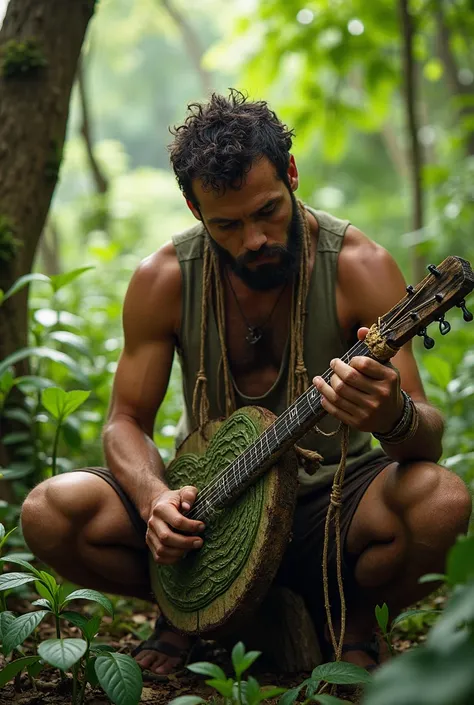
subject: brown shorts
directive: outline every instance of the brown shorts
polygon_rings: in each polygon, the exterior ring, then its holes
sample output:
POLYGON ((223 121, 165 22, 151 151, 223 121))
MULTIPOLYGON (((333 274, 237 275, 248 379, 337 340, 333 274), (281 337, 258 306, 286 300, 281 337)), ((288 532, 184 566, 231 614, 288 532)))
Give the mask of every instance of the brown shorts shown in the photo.
MULTIPOLYGON (((315 622, 319 623, 324 614, 324 607, 322 581, 322 561, 325 521, 331 488, 325 487, 299 499, 295 511, 292 529, 292 538, 285 553, 276 578, 277 583, 288 587, 302 595, 315 622)), ((383 454, 357 465, 357 461, 351 463, 351 470, 344 481, 341 512, 341 538, 343 549, 343 574, 346 587, 349 591, 354 567, 357 557, 348 553, 346 546, 346 538, 352 520, 359 503, 370 484, 381 471, 393 461, 387 456, 383 454)), ((109 469, 101 467, 88 467, 80 470, 99 476, 113 488, 120 498, 139 536, 145 541, 146 525, 129 497, 119 484, 109 469)), ((337 610, 336 550, 333 528, 330 535, 328 562, 332 607, 337 610)))

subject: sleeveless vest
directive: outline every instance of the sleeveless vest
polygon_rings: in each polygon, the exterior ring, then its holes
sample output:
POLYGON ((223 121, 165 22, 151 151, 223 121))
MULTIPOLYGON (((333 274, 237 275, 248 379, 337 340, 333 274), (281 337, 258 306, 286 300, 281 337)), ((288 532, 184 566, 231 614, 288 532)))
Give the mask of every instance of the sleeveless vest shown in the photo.
MULTIPOLYGON (((308 291, 304 341, 304 359, 310 381, 316 374, 322 374, 328 367, 331 359, 342 356, 350 348, 338 323, 336 303, 337 260, 349 222, 306 206, 319 223, 317 250, 308 291)), ((201 302, 203 279, 203 248, 205 231, 201 223, 172 237, 182 274, 182 301, 181 326, 176 347, 181 367, 184 408, 178 427, 176 442, 178 446, 197 425, 192 412, 192 399, 200 358, 201 302)), ((340 459, 340 434, 329 438, 310 430, 300 441, 299 445, 319 452, 324 457, 321 466, 313 475, 309 475, 302 467, 299 471, 300 496, 331 484, 340 459)), ((205 345, 205 364, 208 381, 209 419, 225 416, 223 368, 215 311, 210 303, 208 310, 208 327, 205 345)), ((258 397, 248 397, 239 390, 233 380, 237 407, 252 405, 263 406, 279 416, 287 407, 287 386, 289 370, 289 340, 287 343, 277 378, 266 394, 258 397)), ((382 453, 381 449, 371 449, 371 435, 351 428, 350 432, 346 474, 350 473, 351 461, 362 460, 364 455, 369 460, 382 453)), ((327 415, 318 426, 327 433, 336 429, 339 423, 327 415)))

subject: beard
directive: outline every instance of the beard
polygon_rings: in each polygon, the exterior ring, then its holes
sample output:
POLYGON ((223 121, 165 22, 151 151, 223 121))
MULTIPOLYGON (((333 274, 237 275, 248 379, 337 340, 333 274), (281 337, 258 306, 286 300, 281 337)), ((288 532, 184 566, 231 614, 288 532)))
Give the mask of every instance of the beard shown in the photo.
POLYGON ((235 259, 225 248, 220 245, 207 233, 211 245, 221 264, 227 267, 251 289, 259 291, 267 291, 281 286, 294 274, 298 273, 300 262, 300 256, 303 238, 303 225, 301 213, 293 193, 290 192, 292 203, 292 217, 287 230, 287 245, 263 245, 258 251, 250 251, 235 259), (247 265, 257 261, 261 257, 269 257, 278 256, 280 260, 276 263, 266 263, 259 265, 254 269, 250 269, 247 265))

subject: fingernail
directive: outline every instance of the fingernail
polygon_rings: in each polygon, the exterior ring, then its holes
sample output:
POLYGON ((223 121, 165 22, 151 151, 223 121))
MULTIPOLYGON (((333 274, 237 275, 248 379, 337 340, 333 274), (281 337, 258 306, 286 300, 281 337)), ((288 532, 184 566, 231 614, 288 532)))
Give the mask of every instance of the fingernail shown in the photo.
POLYGON ((185 511, 189 511, 190 507, 190 504, 186 502, 184 502, 182 503, 182 507, 185 511))
POLYGON ((335 364, 336 360, 334 359, 332 359, 330 363, 330 367, 332 368, 335 364))
POLYGON ((203 524, 199 526, 197 530, 200 532, 203 532, 205 529, 205 525, 203 524))
POLYGON ((195 541, 193 544, 193 548, 197 549, 201 547, 202 543, 202 541, 195 541))

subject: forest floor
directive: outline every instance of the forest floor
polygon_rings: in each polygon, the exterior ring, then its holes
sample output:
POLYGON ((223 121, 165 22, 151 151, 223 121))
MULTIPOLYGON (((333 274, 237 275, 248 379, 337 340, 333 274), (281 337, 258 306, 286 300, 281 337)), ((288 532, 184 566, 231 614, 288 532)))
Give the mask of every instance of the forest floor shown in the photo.
MULTIPOLYGON (((98 640, 115 647, 118 652, 129 653, 141 641, 149 636, 155 615, 146 603, 115 598, 116 616, 103 618, 98 640)), ((49 668, 41 672, 33 690, 27 676, 22 676, 21 687, 16 690, 12 683, 0 689, 0 705, 72 705, 72 680, 70 675, 65 684, 60 683, 57 669, 49 668)), ((174 698, 185 695, 198 695, 207 700, 216 695, 215 691, 204 682, 205 678, 185 670, 164 680, 148 680, 145 676, 141 703, 151 705, 166 705, 174 698)), ((400 653, 423 642, 430 622, 426 615, 414 615, 404 626, 404 631, 397 630, 392 641, 395 652, 400 653)), ((308 677, 310 673, 284 674, 258 671, 258 660, 251 671, 261 685, 270 685, 287 688, 295 687, 308 677)), ((209 660, 218 663, 230 676, 232 672, 229 655, 210 641, 208 658, 198 660, 209 660)), ((99 688, 88 689, 85 700, 86 705, 110 705, 110 701, 99 688)), ((45 619, 37 630, 37 643, 56 636, 54 624, 45 619)), ((422 609, 439 608, 444 604, 445 596, 438 593, 417 607, 422 609)), ((18 614, 30 610, 30 600, 19 600, 9 607, 18 614)), ((62 637, 79 637, 80 633, 77 627, 63 626, 62 637)), ((360 703, 361 694, 345 695, 337 695, 351 703, 360 703)), ((90 602, 82 605, 80 611, 90 617, 95 611, 90 602)), ((34 652, 34 644, 27 641, 24 646, 26 656, 34 652)), ((277 703, 277 699, 268 703, 277 703)))

